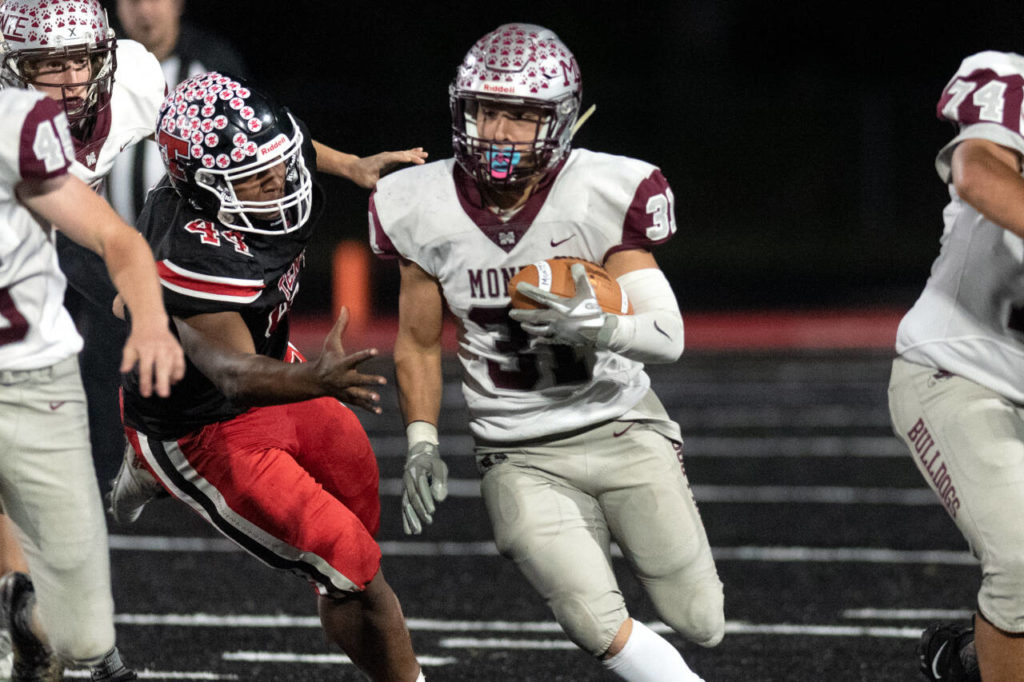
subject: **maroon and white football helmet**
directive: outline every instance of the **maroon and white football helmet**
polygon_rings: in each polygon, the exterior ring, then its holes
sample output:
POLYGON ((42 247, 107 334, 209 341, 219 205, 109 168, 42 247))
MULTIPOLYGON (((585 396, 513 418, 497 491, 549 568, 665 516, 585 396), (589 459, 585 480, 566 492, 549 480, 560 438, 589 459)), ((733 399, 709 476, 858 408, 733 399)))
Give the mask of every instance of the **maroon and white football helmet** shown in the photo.
POLYGON ((455 157, 464 170, 480 182, 497 187, 514 186, 551 170, 568 154, 574 125, 579 114, 582 93, 580 71, 575 58, 566 45, 550 30, 533 24, 504 24, 478 40, 465 56, 449 89, 455 157), (520 153, 518 143, 515 149, 478 136, 477 113, 482 101, 500 105, 526 106, 541 109, 544 113, 530 151, 520 153))
POLYGON ((260 91, 249 86, 244 80, 216 72, 209 72, 192 76, 172 90, 161 105, 156 131, 159 150, 174 189, 199 210, 240 231, 261 234, 282 234, 300 229, 309 219, 312 206, 313 182, 301 150, 304 137, 298 124, 288 110, 260 91), (281 199, 247 202, 236 195, 233 184, 282 163, 285 167, 285 189, 281 199))
POLYGON ((114 31, 109 26, 106 12, 98 0, 3 0, 0 11, 0 87, 34 88, 38 83, 31 65, 41 58, 87 59, 91 67, 89 80, 72 86, 62 86, 64 106, 73 128, 89 121, 108 104, 116 66, 114 31), (85 97, 70 94, 69 87, 77 88, 85 86, 85 97))

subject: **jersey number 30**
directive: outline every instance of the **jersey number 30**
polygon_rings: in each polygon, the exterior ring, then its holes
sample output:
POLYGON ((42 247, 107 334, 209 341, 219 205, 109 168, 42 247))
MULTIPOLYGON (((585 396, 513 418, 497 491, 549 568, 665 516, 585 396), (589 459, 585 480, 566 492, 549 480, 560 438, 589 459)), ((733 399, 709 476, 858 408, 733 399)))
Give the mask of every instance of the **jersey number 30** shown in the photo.
MULTIPOLYGON (((487 360, 489 377, 496 388, 527 391, 539 388, 542 380, 537 351, 531 349, 527 332, 523 331, 518 323, 512 322, 508 316, 509 306, 499 307, 471 307, 468 314, 469 319, 483 328, 495 337, 495 349, 501 353, 514 358, 507 366, 491 359, 487 360)), ((548 364, 551 374, 550 380, 556 385, 585 382, 590 379, 591 373, 589 366, 576 355, 572 346, 552 345, 545 347, 553 354, 548 364)))

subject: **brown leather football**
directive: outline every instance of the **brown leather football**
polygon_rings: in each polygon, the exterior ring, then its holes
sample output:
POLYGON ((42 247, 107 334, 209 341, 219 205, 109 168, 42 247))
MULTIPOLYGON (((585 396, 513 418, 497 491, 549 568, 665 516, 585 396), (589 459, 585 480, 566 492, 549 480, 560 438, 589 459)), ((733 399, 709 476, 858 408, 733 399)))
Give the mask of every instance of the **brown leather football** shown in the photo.
POLYGON ((523 309, 537 309, 543 306, 517 291, 519 283, 526 282, 561 296, 572 297, 576 291, 570 267, 575 263, 581 263, 585 266, 590 284, 600 305, 605 312, 614 314, 627 315, 633 314, 633 308, 626 295, 614 278, 600 265, 582 259, 564 257, 550 259, 529 265, 518 272, 508 283, 512 307, 523 309))

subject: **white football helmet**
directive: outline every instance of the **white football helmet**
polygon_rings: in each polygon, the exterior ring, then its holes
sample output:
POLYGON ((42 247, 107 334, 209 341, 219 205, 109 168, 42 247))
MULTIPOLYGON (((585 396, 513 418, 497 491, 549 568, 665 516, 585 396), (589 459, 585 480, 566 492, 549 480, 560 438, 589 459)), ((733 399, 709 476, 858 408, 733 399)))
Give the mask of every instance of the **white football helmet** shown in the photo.
POLYGON ((548 173, 568 154, 574 124, 579 114, 582 91, 580 71, 575 58, 566 45, 550 30, 533 24, 504 24, 478 40, 466 55, 449 89, 455 157, 464 170, 481 182, 492 186, 503 187, 520 184, 536 176, 548 173), (542 109, 544 113, 530 152, 522 153, 492 140, 481 138, 477 128, 477 112, 482 101, 501 105, 516 105, 542 109))
POLYGON ((89 81, 69 87, 86 87, 85 97, 71 96, 67 86, 62 86, 64 106, 71 124, 92 119, 108 104, 116 65, 114 32, 109 26, 106 12, 98 0, 4 0, 0 6, 0 87, 32 88, 38 84, 31 65, 41 58, 88 59, 91 67, 89 81))

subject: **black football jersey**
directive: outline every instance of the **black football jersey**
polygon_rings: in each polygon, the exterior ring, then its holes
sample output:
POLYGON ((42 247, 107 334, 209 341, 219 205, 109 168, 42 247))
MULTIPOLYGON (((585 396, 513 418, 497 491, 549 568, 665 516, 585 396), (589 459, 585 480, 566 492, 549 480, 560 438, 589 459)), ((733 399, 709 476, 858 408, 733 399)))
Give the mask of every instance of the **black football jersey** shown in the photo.
MULTIPOLYGON (((241 232, 201 214, 177 193, 165 178, 150 193, 136 225, 149 243, 156 261, 168 314, 181 319, 200 314, 233 311, 240 313, 251 334, 257 354, 284 360, 289 338, 288 312, 299 289, 300 273, 304 263, 304 251, 322 211, 324 199, 322 189, 314 182, 312 213, 303 227, 290 233, 270 235, 241 232)), ((169 398, 143 398, 139 393, 136 373, 123 376, 125 424, 147 435, 164 440, 176 439, 211 423, 228 420, 248 409, 233 404, 186 358, 186 376, 173 387, 169 398)), ((309 134, 304 128, 303 159, 315 177, 316 158, 309 134)))

